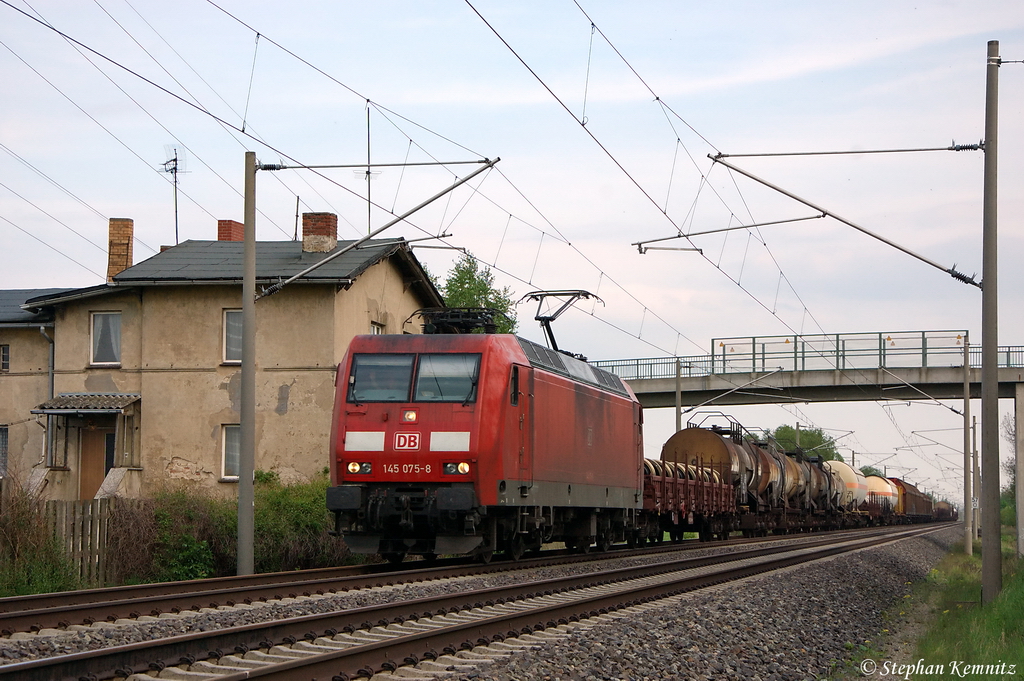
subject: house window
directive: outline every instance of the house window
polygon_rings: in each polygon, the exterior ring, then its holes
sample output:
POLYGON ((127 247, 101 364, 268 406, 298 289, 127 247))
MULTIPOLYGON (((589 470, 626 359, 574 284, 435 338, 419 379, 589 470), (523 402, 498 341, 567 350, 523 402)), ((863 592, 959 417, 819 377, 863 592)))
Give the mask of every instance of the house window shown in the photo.
POLYGON ((0 346, 0 372, 10 372, 10 345, 4 344, 0 346))
POLYGON ((240 445, 240 424, 222 425, 222 480, 232 480, 237 481, 239 473, 240 445))
POLYGON ((91 363, 95 365, 119 365, 121 357, 121 312, 93 312, 92 317, 92 356, 91 363))
POLYGON ((373 335, 385 335, 385 325, 377 322, 371 322, 370 329, 370 333, 373 335))
POLYGON ((242 311, 235 309, 226 309, 223 315, 223 362, 226 364, 240 364, 242 356, 242 311))
POLYGON ((0 479, 7 477, 8 459, 8 435, 9 433, 8 426, 0 426, 0 479))

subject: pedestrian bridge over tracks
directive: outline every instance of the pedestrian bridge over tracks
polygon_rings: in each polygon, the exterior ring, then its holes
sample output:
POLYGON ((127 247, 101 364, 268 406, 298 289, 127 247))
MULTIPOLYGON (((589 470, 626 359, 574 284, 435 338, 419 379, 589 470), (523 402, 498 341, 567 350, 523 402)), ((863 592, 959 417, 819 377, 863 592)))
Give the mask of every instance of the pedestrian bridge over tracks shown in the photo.
MULTIPOLYGON (((897 332, 721 338, 713 339, 711 354, 682 357, 606 360, 591 362, 626 379, 644 407, 696 406, 711 402, 717 406, 801 402, 831 402, 893 400, 962 399, 964 394, 964 358, 968 347, 970 392, 973 398, 981 398, 981 346, 969 346, 967 331, 903 331, 897 332)), ((1024 346, 999 346, 999 397, 1013 398, 1024 384, 1024 346)))

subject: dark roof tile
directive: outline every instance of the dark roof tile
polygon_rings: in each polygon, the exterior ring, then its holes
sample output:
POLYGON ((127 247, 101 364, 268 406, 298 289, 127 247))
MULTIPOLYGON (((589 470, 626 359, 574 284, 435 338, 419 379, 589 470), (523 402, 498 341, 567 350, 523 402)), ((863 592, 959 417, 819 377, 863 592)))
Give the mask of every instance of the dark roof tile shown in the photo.
POLYGON ((21 305, 30 299, 37 297, 57 294, 73 290, 68 288, 48 288, 44 289, 24 289, 0 290, 0 324, 19 324, 42 323, 52 321, 53 316, 51 311, 39 311, 35 313, 21 309, 21 305))
MULTIPOLYGON (((116 284, 128 284, 145 282, 241 280, 243 272, 243 243, 232 241, 195 241, 189 240, 162 252, 125 270, 114 277, 116 284)), ((256 243, 256 279, 274 281, 292 276, 327 257, 330 253, 303 253, 300 241, 268 241, 256 243)), ((359 248, 344 254, 304 277, 305 281, 335 281, 353 279, 369 266, 390 255, 402 246, 402 240, 371 240, 359 248)), ((338 248, 350 245, 353 241, 339 241, 338 248)))

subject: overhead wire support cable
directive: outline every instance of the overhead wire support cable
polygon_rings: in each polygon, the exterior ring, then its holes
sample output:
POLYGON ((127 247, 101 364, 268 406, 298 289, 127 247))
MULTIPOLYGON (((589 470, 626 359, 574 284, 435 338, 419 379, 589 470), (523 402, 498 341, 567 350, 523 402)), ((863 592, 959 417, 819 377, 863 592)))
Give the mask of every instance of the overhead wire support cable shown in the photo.
MULTIPOLYGON (((285 158, 294 161, 294 158, 272 145, 218 116, 206 108, 187 99, 93 48, 72 37, 66 33, 16 7, 8 0, 0 0, 0 4, 7 6, 35 22, 54 32, 69 42, 79 46, 116 67, 137 78, 186 105, 207 116, 218 123, 247 137, 285 158)), ((343 190, 353 192, 341 185, 337 185, 343 190)), ((365 167, 364 163, 357 167, 365 167)))
POLYGON ((365 163, 355 164, 320 165, 303 165, 261 164, 260 169, 265 170, 322 169, 336 169, 378 167, 428 166, 440 166, 470 164, 485 164, 491 162, 487 159, 479 160, 447 161, 442 161, 402 163, 373 163, 369 165, 365 163))
POLYGON ((829 151, 799 152, 777 152, 734 154, 719 153, 713 158, 735 158, 804 156, 847 155, 901 153, 941 151, 979 151, 984 150, 984 143, 957 145, 954 140, 950 146, 943 147, 897 149, 865 150, 829 151))
MULTIPOLYGON (((633 246, 637 246, 642 255, 647 250, 658 250, 657 247, 647 247, 646 244, 683 238, 689 238, 695 236, 704 235, 737 230, 754 228, 814 219, 818 219, 826 217, 826 213, 821 213, 817 215, 745 225, 740 225, 718 229, 689 233, 632 243, 633 246)), ((702 249, 690 248, 673 250, 694 250, 699 251, 702 249)))
MULTIPOLYGON (((408 217, 439 198, 449 193, 499 162, 501 158, 496 158, 492 160, 487 160, 485 165, 457 181, 452 185, 419 204, 358 240, 326 257, 313 265, 285 280, 269 286, 260 294, 256 296, 257 300, 280 291, 283 287, 291 283, 340 256, 358 247, 373 237, 408 217)), ((280 170, 281 168, 272 164, 266 164, 256 167, 260 170, 280 170)))
POLYGON ((708 156, 711 160, 728 168, 786 196, 849 226, 946 273, 961 282, 982 288, 982 283, 974 280, 973 276, 968 276, 956 270, 955 264, 951 267, 945 267, 939 264, 855 223, 752 174, 724 160, 721 154, 714 155, 710 154, 708 156))

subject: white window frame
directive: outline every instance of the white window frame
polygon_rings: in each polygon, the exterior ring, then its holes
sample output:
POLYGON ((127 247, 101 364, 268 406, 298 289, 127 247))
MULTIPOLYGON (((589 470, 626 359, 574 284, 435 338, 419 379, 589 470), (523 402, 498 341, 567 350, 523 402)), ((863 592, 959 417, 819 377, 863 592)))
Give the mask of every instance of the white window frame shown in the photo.
POLYGON ((385 324, 373 321, 371 321, 370 326, 370 335, 384 335, 386 332, 386 328, 385 324))
POLYGON ((237 482, 239 478, 237 470, 240 463, 240 424, 223 424, 221 430, 221 482, 237 482), (234 439, 233 446, 238 448, 234 454, 236 471, 233 473, 229 472, 228 467, 229 446, 232 446, 231 439, 234 439), (233 434, 230 437, 229 432, 233 434))
POLYGON ((241 365, 242 339, 241 327, 240 329, 242 309, 224 309, 222 316, 222 363, 226 365, 241 365), (233 315, 237 314, 239 318, 238 351, 238 358, 229 358, 228 353, 229 324, 228 321, 229 314, 233 315))
POLYGON ((112 311, 96 311, 90 313, 90 364, 96 366, 106 366, 117 367, 121 365, 122 345, 122 324, 121 326, 122 313, 118 310, 112 311), (117 320, 117 335, 115 351, 117 356, 115 361, 105 360, 97 360, 96 355, 97 345, 98 339, 96 335, 96 325, 99 317, 104 317, 106 316, 116 316, 117 320))
POLYGON ((6 373, 10 372, 10 344, 0 344, 0 373, 6 373))

